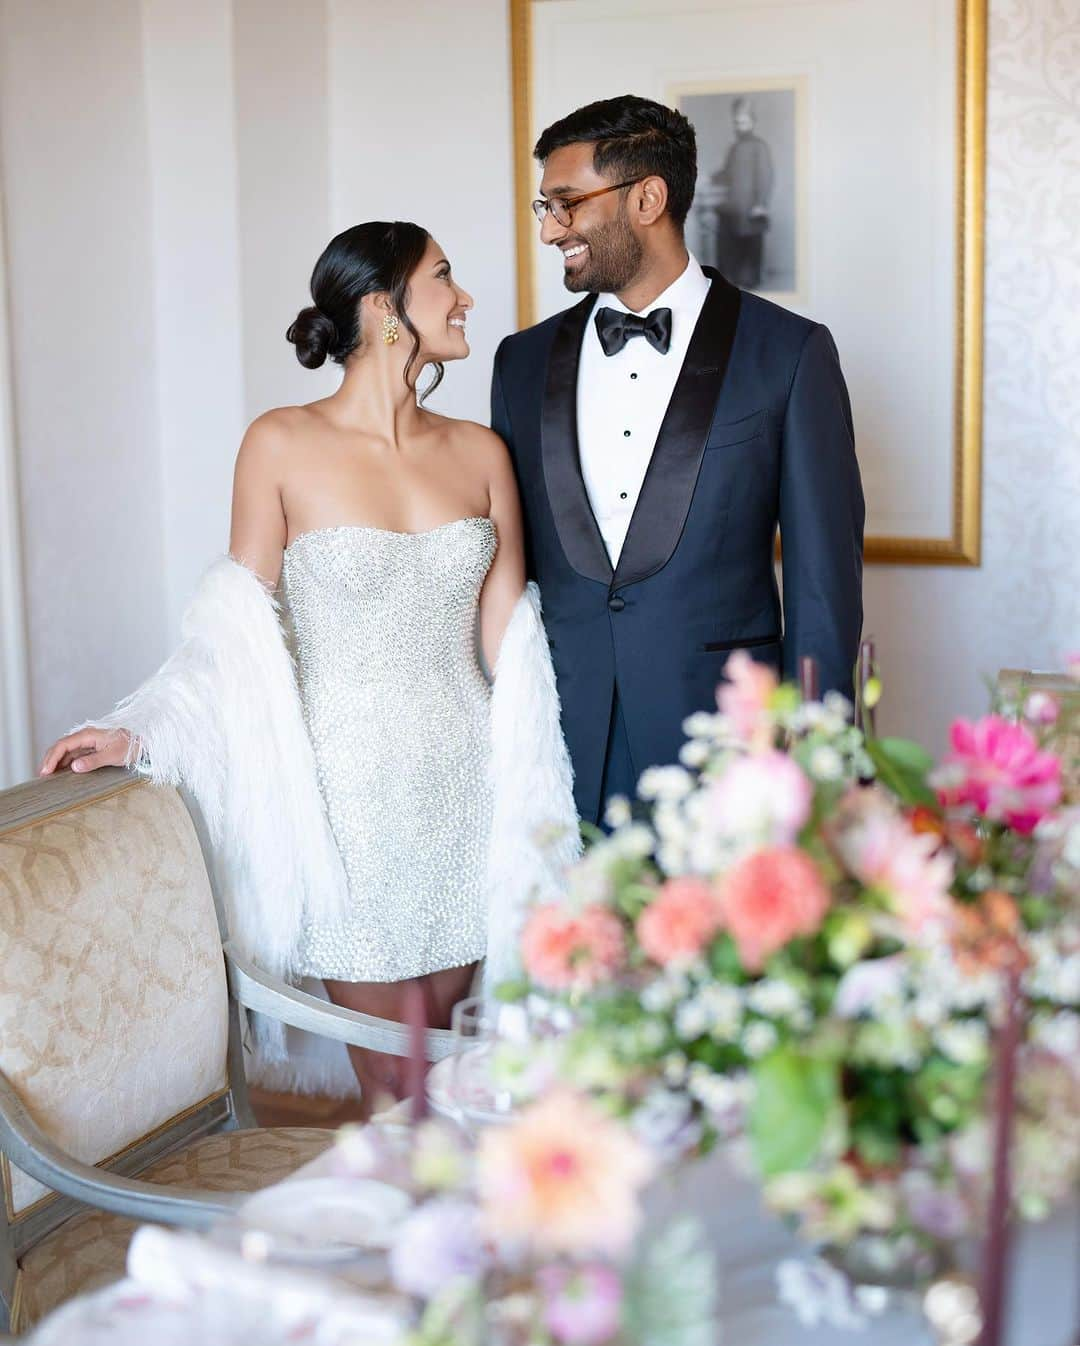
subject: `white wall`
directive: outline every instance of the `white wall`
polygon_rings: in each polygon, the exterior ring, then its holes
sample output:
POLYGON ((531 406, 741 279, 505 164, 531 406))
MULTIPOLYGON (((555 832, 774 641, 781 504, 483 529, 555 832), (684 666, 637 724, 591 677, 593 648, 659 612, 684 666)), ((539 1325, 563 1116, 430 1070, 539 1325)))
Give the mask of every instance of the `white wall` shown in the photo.
MULTIPOLYGON (((491 353, 514 322, 513 206, 506 0, 420 0, 394 7, 377 0, 194 0, 0 1, 0 157, 5 185, 35 740, 38 747, 70 722, 106 707, 169 650, 183 600, 201 569, 225 544, 232 456, 245 421, 268 406, 323 395, 336 373, 302 371, 282 333, 306 298, 311 265, 332 233, 366 217, 414 218, 433 230, 476 300, 470 361, 450 367, 435 404, 451 414, 486 420, 491 353)), ((1080 322, 1069 296, 1079 292, 1080 244, 1069 203, 1080 180, 1080 71, 1068 48, 1071 21, 1056 0, 993 0, 991 34, 984 559, 982 569, 868 568, 867 629, 876 637, 888 685, 882 724, 940 743, 949 715, 983 707, 982 677, 1004 664, 1052 665, 1080 641, 1080 592, 1074 555, 1080 530, 1080 322)))
POLYGON ((243 426, 244 379, 233 74, 232 24, 229 8, 219 0, 143 0, 141 65, 146 100, 152 199, 152 283, 156 351, 157 450, 160 462, 164 601, 161 655, 177 629, 185 600, 208 561, 226 548, 233 455, 243 426))
POLYGON ((410 4, 384 5, 375 0, 330 0, 331 163, 332 167, 331 224, 335 231, 363 219, 410 219, 429 229, 445 250, 457 277, 477 303, 469 322, 470 360, 448 366, 445 382, 430 404, 443 413, 487 422, 491 364, 497 342, 515 326, 516 297, 513 256, 513 202, 507 9, 506 0, 414 0, 410 4))
POLYGON ((163 505, 157 447, 150 172, 137 0, 100 0, 95 4, 5 0, 0 16, 0 140, 8 249, 13 386, 17 413, 22 524, 29 630, 29 659, 37 744, 113 698, 132 678, 149 672, 164 648, 163 505))
POLYGON ((31 766, 30 709, 20 511, 18 501, 18 472, 8 308, 6 249, 3 226, 3 203, 0 197, 0 789, 24 779, 31 766))
POLYGON ((338 382, 338 370, 305 371, 283 335, 300 308, 310 303, 308 282, 314 262, 330 237, 329 84, 330 52, 326 6, 322 1, 295 6, 263 0, 234 0, 234 44, 235 114, 238 154, 237 198, 241 257, 242 326, 245 385, 245 419, 249 421, 270 407, 312 400, 332 390, 338 382))

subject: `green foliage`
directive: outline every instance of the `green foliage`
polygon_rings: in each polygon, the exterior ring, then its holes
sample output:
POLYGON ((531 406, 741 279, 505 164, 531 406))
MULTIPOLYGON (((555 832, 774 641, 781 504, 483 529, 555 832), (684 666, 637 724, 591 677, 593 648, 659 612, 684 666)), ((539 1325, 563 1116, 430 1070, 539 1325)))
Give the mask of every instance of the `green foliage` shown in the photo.
POLYGON ((905 1138, 905 1124, 910 1077, 900 1070, 867 1069, 850 1073, 846 1091, 850 1096, 851 1132, 853 1146, 862 1162, 872 1166, 886 1166, 899 1162, 905 1138))
POLYGON ((709 969, 720 982, 733 985, 742 985, 748 980, 747 975, 742 966, 735 943, 730 934, 723 932, 713 941, 708 951, 709 969))
POLYGON ((927 783, 927 777, 933 765, 933 759, 920 745, 912 741, 898 738, 867 738, 865 746, 879 778, 905 806, 924 805, 931 808, 937 808, 937 795, 927 783))
POLYGON ((757 1166, 764 1177, 807 1167, 817 1156, 839 1106, 839 1071, 835 1062, 827 1059, 803 1057, 789 1047, 781 1047, 755 1063, 752 1072, 755 1086, 750 1118, 750 1135, 757 1166))
POLYGON ((908 1091, 908 1106, 916 1136, 921 1143, 931 1142, 970 1123, 983 1105, 987 1072, 986 1064, 963 1065, 935 1053, 910 1080, 908 1091))
POLYGON ((696 1219, 683 1217, 643 1247, 627 1277, 622 1311, 624 1335, 619 1338, 636 1346, 716 1346, 718 1327, 716 1319, 716 1274, 712 1253, 696 1219))

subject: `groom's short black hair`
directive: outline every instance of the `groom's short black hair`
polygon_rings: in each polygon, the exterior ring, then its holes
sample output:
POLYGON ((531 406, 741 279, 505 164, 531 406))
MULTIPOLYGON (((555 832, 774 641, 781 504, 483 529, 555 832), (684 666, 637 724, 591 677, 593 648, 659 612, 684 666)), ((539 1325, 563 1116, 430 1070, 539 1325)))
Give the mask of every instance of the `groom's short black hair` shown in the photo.
POLYGON ((592 103, 567 115, 544 130, 534 148, 534 157, 543 163, 553 151, 574 143, 594 143, 593 165, 597 172, 618 180, 655 176, 663 178, 668 188, 668 213, 681 229, 689 212, 694 194, 697 172, 696 138, 693 126, 681 112, 654 101, 629 94, 592 103))

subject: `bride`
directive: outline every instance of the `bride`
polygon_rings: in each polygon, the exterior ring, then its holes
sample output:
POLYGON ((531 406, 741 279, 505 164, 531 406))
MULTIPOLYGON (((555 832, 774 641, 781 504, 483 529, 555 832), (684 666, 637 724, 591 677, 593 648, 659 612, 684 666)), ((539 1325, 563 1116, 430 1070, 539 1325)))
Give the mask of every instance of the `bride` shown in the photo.
MULTIPOLYGON (((316 978, 339 1006, 401 1021, 407 984, 422 983, 430 1025, 444 1027, 485 954, 491 979, 512 969, 516 913, 575 851, 577 831, 553 678, 534 585, 526 590, 519 501, 503 441, 483 426, 438 415, 423 406, 449 361, 467 357, 466 318, 473 305, 435 239, 416 224, 371 222, 335 236, 314 266, 312 296, 286 333, 304 367, 316 368, 329 358, 345 369, 338 391, 308 405, 271 410, 249 426, 235 468, 230 554, 208 570, 185 616, 183 644, 157 675, 109 714, 62 737, 45 754, 40 774, 126 764, 163 783, 186 785, 203 808, 223 881, 231 935, 257 962, 291 979, 316 978), (428 365, 435 375, 418 400, 416 379, 428 365)), ((311 1089, 334 1088, 330 1075, 263 1022, 256 1071, 265 1081, 311 1089)), ((362 1096, 401 1091, 396 1058, 349 1048, 362 1096)))

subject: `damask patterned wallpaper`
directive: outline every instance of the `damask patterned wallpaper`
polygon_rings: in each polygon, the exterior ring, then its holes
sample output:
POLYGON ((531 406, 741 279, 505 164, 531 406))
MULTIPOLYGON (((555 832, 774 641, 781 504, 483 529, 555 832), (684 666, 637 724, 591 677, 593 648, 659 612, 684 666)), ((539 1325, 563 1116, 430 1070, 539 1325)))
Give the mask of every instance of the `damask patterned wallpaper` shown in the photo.
POLYGON ((876 637, 888 687, 881 720, 892 731, 912 733, 939 747, 953 713, 975 714, 986 705, 982 681, 1003 666, 1060 668, 1066 651, 1080 648, 1080 3, 1076 0, 990 0, 988 121, 983 566, 968 571, 868 568, 866 584, 867 631, 876 637))

